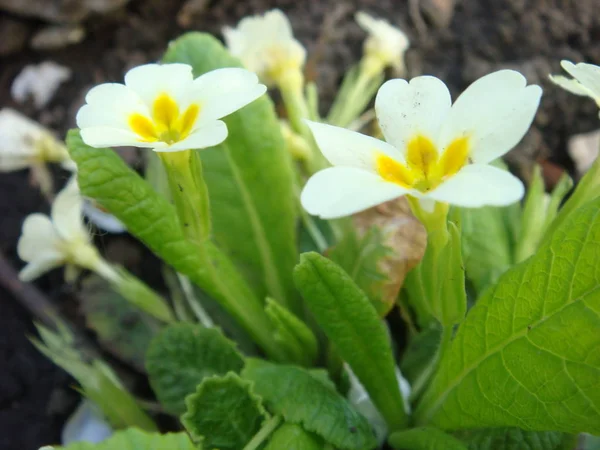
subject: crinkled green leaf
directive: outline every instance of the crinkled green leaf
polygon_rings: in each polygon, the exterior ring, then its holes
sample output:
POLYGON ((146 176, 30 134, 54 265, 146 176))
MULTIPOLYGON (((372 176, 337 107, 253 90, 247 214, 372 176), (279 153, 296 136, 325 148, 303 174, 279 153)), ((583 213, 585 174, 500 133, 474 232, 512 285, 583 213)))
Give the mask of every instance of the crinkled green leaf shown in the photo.
POLYGON ((389 442, 392 447, 397 450, 467 450, 467 447, 457 439, 436 428, 422 427, 424 428, 416 428, 404 431, 396 432, 390 435, 389 442))
POLYGON ((152 338, 156 335, 163 325, 151 316, 138 309, 122 297, 119 293, 112 289, 108 283, 97 275, 92 274, 83 281, 80 295, 81 299, 81 306, 88 327, 95 331, 98 339, 104 348, 122 360, 131 364, 139 370, 144 371, 144 356, 152 338))
POLYGON ((146 356, 146 366, 151 384, 160 402, 171 412, 175 414, 182 414, 185 410, 185 397, 194 392, 199 384, 207 377, 218 375, 224 375, 228 372, 240 372, 244 364, 244 360, 233 344, 217 328, 204 328, 199 325, 180 323, 165 328, 152 342, 146 356))
POLYGON ((527 431, 517 428, 496 428, 494 429, 479 429, 462 431, 456 434, 467 446, 468 450, 561 450, 564 437, 563 433, 554 431, 540 432, 527 431))
POLYGON ((324 445, 321 439, 317 436, 304 430, 301 426, 290 423, 286 423, 279 427, 272 435, 265 449, 266 450, 322 450, 324 445))
POLYGON ((431 423, 445 429, 497 427, 517 427, 527 430, 544 431, 549 429, 573 434, 581 431, 600 433, 600 304, 600 200, 595 200, 574 213, 557 229, 547 243, 531 258, 506 272, 494 287, 488 290, 470 311, 442 361, 437 375, 416 411, 418 423, 431 423))
POLYGON ((269 417, 262 405, 261 398, 252 392, 252 383, 242 379, 235 373, 231 372, 222 377, 217 376, 205 379, 198 387, 196 392, 186 398, 187 411, 181 418, 182 422, 195 441, 199 441, 205 450, 241 450, 259 430, 263 421, 269 417))
POLYGON ((368 422, 342 397, 321 380, 306 370, 296 366, 280 365, 250 358, 242 372, 243 377, 254 382, 255 392, 264 398, 269 408, 275 413, 283 416, 286 421, 302 425, 304 429, 317 434, 340 450, 366 450, 376 447, 376 441, 368 422))
POLYGON ((271 326, 265 314, 262 300, 255 295, 226 255, 210 242, 205 242, 202 250, 194 243, 186 239, 174 207, 135 172, 124 163, 114 151, 104 148, 92 148, 83 142, 78 131, 72 129, 67 135, 67 145, 71 156, 78 166, 78 184, 83 194, 94 199, 126 225, 128 231, 145 243, 153 252, 180 273, 185 275, 218 302, 241 324, 269 355, 276 356, 281 353, 271 338, 271 326))
POLYGON ((162 434, 144 432, 135 428, 129 429, 117 432, 112 436, 103 442, 96 444, 81 442, 74 443, 65 447, 59 446, 49 446, 43 447, 39 450, 203 450, 193 444, 186 433, 172 433, 162 434))
POLYGON ((335 346, 338 353, 349 364, 392 430, 401 428, 407 422, 402 398, 395 375, 395 364, 387 332, 377 312, 367 297, 356 285, 349 275, 335 263, 316 253, 306 253, 301 256, 301 262, 293 272, 296 284, 316 320, 335 346))
MULTIPOLYGON (((294 303, 294 292, 291 274, 297 257, 296 242, 297 207, 294 197, 291 158, 286 150, 272 102, 266 95, 225 119, 229 131, 227 140, 222 144, 213 148, 204 150, 200 153, 210 196, 214 234, 219 244, 225 248, 258 288, 258 295, 261 299, 268 295, 291 307, 294 303)), ((223 67, 241 67, 239 60, 231 56, 217 39, 208 34, 200 33, 188 33, 171 43, 163 61, 170 63, 185 63, 192 66, 195 76, 223 67)))
POLYGON ((289 362, 296 363, 307 366, 311 366, 314 362, 317 356, 318 350, 318 345, 317 340, 312 330, 292 313, 283 306, 270 298, 267 298, 266 312, 274 327, 274 333, 273 338, 280 343, 290 357, 289 362))

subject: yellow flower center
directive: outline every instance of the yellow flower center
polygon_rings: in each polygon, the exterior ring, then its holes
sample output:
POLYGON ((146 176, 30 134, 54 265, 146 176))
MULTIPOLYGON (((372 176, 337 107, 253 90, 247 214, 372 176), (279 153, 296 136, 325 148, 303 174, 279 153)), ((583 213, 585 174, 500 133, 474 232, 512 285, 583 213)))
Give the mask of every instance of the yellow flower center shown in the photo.
POLYGON ((165 93, 161 93, 153 102, 151 118, 139 113, 134 113, 129 116, 128 121, 130 127, 134 133, 138 135, 141 142, 164 142, 168 144, 173 144, 186 138, 191 131, 200 111, 200 106, 197 104, 191 104, 186 110, 181 113, 178 104, 172 97, 165 93))
POLYGON ((377 153, 376 162, 377 171, 381 177, 387 181, 395 183, 403 187, 416 189, 422 192, 427 192, 437 187, 444 181, 455 174, 467 163, 469 151, 469 137, 456 138, 447 148, 441 157, 435 145, 430 139, 422 135, 417 135, 407 144, 406 164, 400 163, 382 153, 377 153))

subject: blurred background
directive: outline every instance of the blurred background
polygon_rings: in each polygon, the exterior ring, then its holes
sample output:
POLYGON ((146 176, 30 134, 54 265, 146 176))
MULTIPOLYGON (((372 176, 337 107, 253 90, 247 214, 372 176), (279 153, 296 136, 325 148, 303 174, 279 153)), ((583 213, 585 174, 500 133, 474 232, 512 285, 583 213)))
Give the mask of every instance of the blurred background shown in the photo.
MULTIPOLYGON (((322 111, 326 111, 346 70, 360 58, 365 34, 354 21, 354 13, 361 10, 388 20, 408 34, 412 44, 406 55, 408 77, 430 74, 445 80, 455 95, 478 77, 503 67, 521 71, 531 83, 541 84, 544 89, 542 104, 531 132, 507 158, 511 168, 526 180, 535 161, 541 164, 549 188, 565 169, 577 179, 582 164, 573 160, 574 136, 600 128, 596 106, 591 99, 577 98, 549 83, 547 74, 560 72, 560 59, 600 64, 600 19, 598 0, 303 0, 0 0, 0 106, 16 109, 54 131, 61 138, 75 123, 74 118, 90 86, 107 81, 121 82, 129 67, 159 60, 169 41, 186 31, 201 30, 220 36, 223 25, 235 25, 242 17, 278 7, 289 16, 296 36, 308 49, 306 77, 318 83, 322 111)), ((70 387, 70 377, 36 351, 26 338, 33 333, 31 314, 21 304, 27 294, 16 281, 14 269, 22 266, 14 251, 24 216, 34 211, 48 212, 48 204, 37 188, 30 185, 27 171, 0 174, 0 449, 32 450, 59 439, 62 424, 77 403, 78 396, 70 387)), ((158 266, 144 249, 127 236, 97 237, 109 258, 122 264, 146 280, 160 279, 158 266)), ((59 299, 61 311, 73 321, 82 321, 76 299, 59 271, 43 278, 37 285, 51 302, 59 299)), ((138 155, 133 151, 123 154, 135 164, 138 155)), ((59 180, 66 180, 68 174, 56 171, 59 180)), ((596 139, 593 134, 583 139, 596 139)))

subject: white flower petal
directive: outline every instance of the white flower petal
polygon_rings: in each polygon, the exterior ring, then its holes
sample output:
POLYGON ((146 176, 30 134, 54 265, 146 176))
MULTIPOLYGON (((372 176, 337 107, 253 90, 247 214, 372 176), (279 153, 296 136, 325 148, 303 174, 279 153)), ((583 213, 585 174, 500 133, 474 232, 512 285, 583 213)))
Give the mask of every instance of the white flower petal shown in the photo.
POLYGON ((600 99, 600 66, 596 66, 591 64, 583 63, 574 64, 569 61, 563 60, 560 65, 573 77, 591 91, 592 95, 595 99, 600 99))
POLYGON ((72 177, 65 187, 57 195, 52 205, 51 212, 52 222, 57 233, 65 240, 80 240, 89 241, 90 239, 88 231, 83 222, 82 215, 83 202, 75 177, 72 177))
POLYGON ((150 148, 154 148, 158 146, 166 145, 159 142, 141 142, 138 136, 134 132, 116 128, 101 126, 96 127, 82 128, 81 131, 81 136, 84 142, 88 145, 97 148, 108 147, 131 146, 150 148))
POLYGON ((183 101, 193 80, 192 68, 190 65, 177 63, 173 64, 149 64, 136 67, 130 70, 125 76, 125 85, 136 93, 144 102, 150 109, 156 97, 162 93, 166 93, 179 102, 183 101))
POLYGON ((404 162, 404 158, 401 152, 386 142, 352 131, 340 127, 309 121, 305 121, 311 130, 316 141, 322 153, 331 164, 335 166, 343 166, 359 168, 372 172, 376 172, 375 164, 377 152, 383 153, 400 162, 404 162))
POLYGON ((189 94, 190 103, 197 103, 201 106, 198 124, 222 118, 242 108, 258 98, 266 92, 266 86, 259 84, 257 75, 242 68, 222 68, 207 73, 194 80, 192 89, 189 94))
POLYGON ((593 98, 593 93, 578 81, 572 78, 568 78, 564 76, 560 75, 549 75, 549 79, 555 84, 573 94, 581 96, 588 96, 593 98))
POLYGON ((51 270, 64 264, 64 262, 61 258, 57 258, 49 255, 45 255, 26 265, 19 273, 19 279, 24 282, 29 282, 39 277, 45 273, 51 270))
POLYGON ((443 152, 453 140, 470 135, 470 159, 476 163, 487 163, 503 155, 513 148, 522 138, 530 127, 538 107, 542 92, 541 87, 534 85, 526 86, 526 80, 520 73, 510 70, 502 70, 482 77, 469 86, 453 105, 441 132, 439 146, 443 152))
POLYGON ((42 140, 50 136, 49 132, 43 127, 22 114, 9 108, 5 108, 0 111, 0 172, 8 172, 25 168, 32 164, 39 152, 36 144, 42 140))
POLYGON ((227 127, 223 121, 213 121, 203 125, 202 127, 194 131, 186 138, 167 147, 158 148, 154 148, 155 151, 160 152, 169 152, 193 149, 200 149, 214 146, 220 144, 227 138, 228 132, 227 127))
POLYGON ((356 13, 355 18, 357 22, 369 35, 363 44, 365 54, 370 54, 382 60, 385 66, 393 66, 401 70, 404 66, 404 53, 410 44, 409 40, 405 33, 385 20, 381 19, 376 19, 361 11, 356 13))
POLYGON ((507 171, 489 165, 479 164, 474 164, 466 166, 457 173, 434 190, 426 194, 426 196, 442 202, 464 207, 503 206, 511 204, 521 199, 524 194, 524 187, 522 182, 507 171))
POLYGON ((49 217, 40 213, 35 213, 28 216, 25 220, 22 227, 22 232, 17 245, 17 251, 18 255, 23 261, 32 262, 44 257, 58 259, 62 257, 57 247, 60 238, 59 238, 49 217))
POLYGON ((401 79, 390 80, 383 84, 376 95, 375 108, 378 120, 387 142, 404 152, 409 141, 419 134, 426 136, 435 143, 439 134, 440 129, 450 110, 451 104, 450 94, 445 84, 439 79, 429 76, 423 76, 412 79, 409 83, 401 79))
POLYGON ((401 196, 406 194, 410 191, 395 184, 383 181, 380 177, 364 170, 348 167, 332 167, 318 172, 309 179, 301 194, 301 204, 310 214, 319 216, 324 219, 332 219, 347 216, 401 196))

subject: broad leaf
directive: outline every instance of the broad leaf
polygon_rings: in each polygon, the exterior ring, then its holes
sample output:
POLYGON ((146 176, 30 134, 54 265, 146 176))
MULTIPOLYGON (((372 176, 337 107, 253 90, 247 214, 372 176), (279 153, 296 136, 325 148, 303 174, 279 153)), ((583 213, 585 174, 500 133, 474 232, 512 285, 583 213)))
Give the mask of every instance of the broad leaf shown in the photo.
MULTIPOLYGON (((228 251, 241 268, 248 274, 258 288, 258 297, 263 298, 268 294, 293 309, 294 302, 294 292, 291 274, 297 257, 296 242, 296 229, 297 209, 293 189, 293 175, 290 157, 286 150, 272 102, 267 94, 239 111, 227 117, 228 137, 224 144, 200 152, 210 196, 214 234, 219 244, 228 251)), ((184 63, 192 66, 195 76, 223 67, 241 67, 240 61, 231 56, 214 37, 203 33, 188 33, 171 43, 163 61, 171 63, 184 63)))
POLYGON ((274 329, 273 337, 286 351, 290 358, 289 362, 297 363, 306 366, 311 366, 314 362, 317 356, 318 350, 318 342, 312 330, 292 313, 283 306, 270 298, 267 298, 266 312, 273 325, 274 329))
POLYGON ((294 271, 296 284, 317 321, 332 342, 343 359, 347 361, 392 429, 400 428, 406 419, 403 406, 403 402, 394 373, 394 361, 387 333, 374 308, 365 295, 339 266, 316 253, 306 253, 301 256, 301 262, 294 271))
POLYGON ((185 411, 185 397, 194 392, 204 378, 216 375, 224 375, 229 371, 238 372, 243 368, 244 361, 232 342, 225 338, 217 328, 204 328, 199 325, 180 323, 166 328, 153 340, 146 356, 146 365, 152 387, 161 403, 171 412, 179 415, 185 411))
POLYGON ((273 433, 265 450, 323 450, 323 444, 322 439, 315 435, 304 430, 301 426, 295 424, 287 423, 281 426, 273 433))
POLYGON ((203 450, 193 444, 186 433, 170 433, 166 434, 148 433, 142 431, 135 428, 131 428, 116 433, 108 439, 98 444, 83 442, 74 443, 65 447, 59 446, 49 446, 43 447, 39 450, 168 450, 203 450))
POLYGON ((95 331, 98 339, 104 348, 117 357, 131 364, 138 370, 144 371, 144 356, 152 339, 158 332, 163 325, 157 320, 132 305, 117 292, 112 289, 108 283, 97 275, 92 274, 83 281, 80 295, 81 301, 81 307, 88 327, 95 331))
POLYGON ((256 359, 248 359, 242 373, 243 377, 254 382, 255 392, 264 398, 270 409, 277 414, 282 415, 286 421, 302 425, 304 429, 317 434, 340 450, 365 450, 374 448, 377 443, 367 421, 351 407, 347 401, 316 376, 298 366, 278 365, 256 359))
POLYGON ((234 373, 229 373, 223 377, 213 377, 205 379, 198 387, 197 391, 186 398, 187 411, 181 418, 182 422, 191 435, 193 439, 200 442, 205 450, 241 450, 259 430, 263 421, 269 417, 264 409, 260 398, 252 392, 251 383, 242 379, 234 373))
POLYGON ((316 253, 306 253, 301 256, 301 262, 294 271, 294 278, 297 286, 316 320, 333 344, 341 357, 349 364, 392 430, 398 429, 404 426, 406 419, 402 398, 395 375, 395 364, 387 332, 376 311, 368 299, 345 271, 333 262, 316 253))
POLYGON ((600 200, 597 199, 569 216, 537 254, 504 274, 493 289, 489 289, 471 310, 442 361, 437 375, 416 411, 417 423, 431 423, 445 429, 496 427, 518 427, 527 430, 544 431, 550 429, 574 434, 582 431, 600 433, 600 298, 600 200))
POLYGON ((392 447, 397 450, 468 450, 466 446, 453 436, 449 435, 438 429, 434 428, 422 427, 424 428, 416 428, 391 434, 389 438, 389 442, 392 447))
POLYGON ((457 433, 456 436, 464 442, 469 450, 561 450, 564 437, 563 433, 554 431, 540 432, 525 431, 518 428, 497 428, 495 429, 484 429, 468 430, 457 433))
POLYGON ((196 284, 217 301, 244 327, 269 355, 276 357, 281 353, 272 339, 270 331, 271 326, 265 314, 262 300, 255 296, 226 255, 209 241, 201 248, 186 239, 174 207, 135 172, 124 163, 113 150, 105 148, 98 149, 85 145, 78 131, 72 129, 67 135, 67 145, 71 156, 78 166, 78 183, 83 195, 93 198, 125 224, 128 230, 143 242, 165 262, 196 284))

